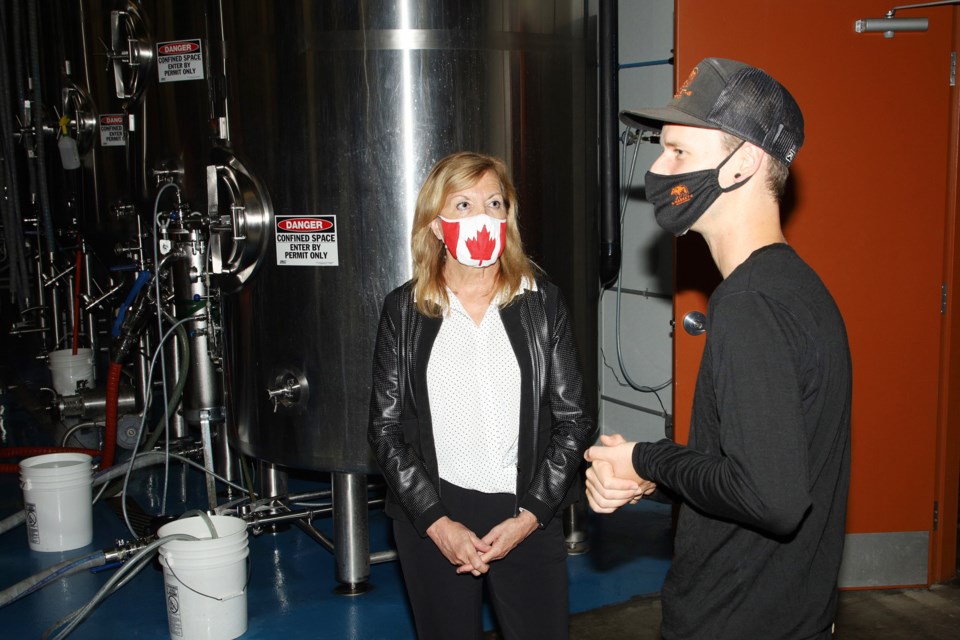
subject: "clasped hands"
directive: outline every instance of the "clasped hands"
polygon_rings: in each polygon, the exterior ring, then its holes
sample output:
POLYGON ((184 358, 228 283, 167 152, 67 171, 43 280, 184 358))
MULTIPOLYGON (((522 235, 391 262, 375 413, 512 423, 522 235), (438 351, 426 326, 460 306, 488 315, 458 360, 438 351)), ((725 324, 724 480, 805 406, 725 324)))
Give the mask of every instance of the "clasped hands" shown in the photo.
POLYGON ((537 519, 529 512, 523 511, 516 517, 508 518, 491 529, 483 538, 479 538, 476 534, 464 525, 445 516, 434 522, 427 530, 428 535, 451 564, 457 566, 457 573, 471 573, 476 577, 489 571, 489 564, 504 557, 538 527, 537 519))
POLYGON ((586 472, 586 490, 588 501, 592 509, 598 513, 611 513, 625 504, 629 503, 634 504, 647 495, 656 490, 656 484, 637 475, 633 465, 633 450, 636 443, 628 442, 619 434, 599 436, 603 446, 592 446, 585 453, 584 457, 591 465, 586 472))

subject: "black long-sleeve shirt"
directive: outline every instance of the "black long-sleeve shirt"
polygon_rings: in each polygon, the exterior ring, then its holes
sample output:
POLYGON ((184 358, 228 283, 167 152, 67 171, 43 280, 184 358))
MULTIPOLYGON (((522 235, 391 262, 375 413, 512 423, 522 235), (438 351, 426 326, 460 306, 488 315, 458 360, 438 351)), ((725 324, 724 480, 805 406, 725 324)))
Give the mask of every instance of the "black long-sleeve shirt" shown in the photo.
POLYGON ((851 364, 844 324, 836 304, 818 276, 784 243, 758 249, 719 285, 709 300, 707 339, 696 386, 689 444, 685 447, 668 440, 636 445, 633 464, 641 477, 653 480, 683 500, 677 530, 675 558, 662 590, 663 638, 798 639, 827 638, 836 612, 836 585, 843 545, 849 476, 851 364))

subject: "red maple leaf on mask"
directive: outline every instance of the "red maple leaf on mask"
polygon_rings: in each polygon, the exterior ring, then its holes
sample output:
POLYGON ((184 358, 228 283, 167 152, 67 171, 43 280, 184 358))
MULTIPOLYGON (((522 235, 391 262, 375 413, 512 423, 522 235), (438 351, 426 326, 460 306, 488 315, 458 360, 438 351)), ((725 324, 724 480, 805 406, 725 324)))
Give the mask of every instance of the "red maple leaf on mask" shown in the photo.
POLYGON ((486 226, 484 226, 478 232, 475 238, 466 240, 465 244, 470 253, 471 258, 477 260, 482 264, 483 261, 490 260, 496 245, 496 241, 490 234, 486 226))

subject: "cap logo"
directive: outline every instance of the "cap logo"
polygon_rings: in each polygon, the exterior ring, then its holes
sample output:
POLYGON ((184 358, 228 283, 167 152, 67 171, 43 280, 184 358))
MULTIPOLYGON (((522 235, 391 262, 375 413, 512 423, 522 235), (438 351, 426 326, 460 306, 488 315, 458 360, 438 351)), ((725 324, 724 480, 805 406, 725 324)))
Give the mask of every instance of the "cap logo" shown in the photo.
POLYGON ((689 190, 686 185, 681 184, 673 187, 670 192, 674 199, 671 204, 674 206, 682 205, 692 199, 693 195, 689 190))
POLYGON ((685 96, 690 96, 694 93, 688 89, 697 76, 700 68, 696 65, 692 70, 688 77, 679 88, 674 96, 675 100, 685 96))

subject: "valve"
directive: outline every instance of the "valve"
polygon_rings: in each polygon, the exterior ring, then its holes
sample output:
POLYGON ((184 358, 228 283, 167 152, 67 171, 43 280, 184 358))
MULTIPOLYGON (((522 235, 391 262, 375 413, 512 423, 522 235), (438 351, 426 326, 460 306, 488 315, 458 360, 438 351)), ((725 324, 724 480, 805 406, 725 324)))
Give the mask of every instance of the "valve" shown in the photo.
POLYGON ((288 372, 277 377, 273 388, 267 388, 268 397, 272 403, 274 413, 276 413, 281 405, 287 408, 305 404, 306 399, 307 383, 305 379, 300 378, 288 372))

